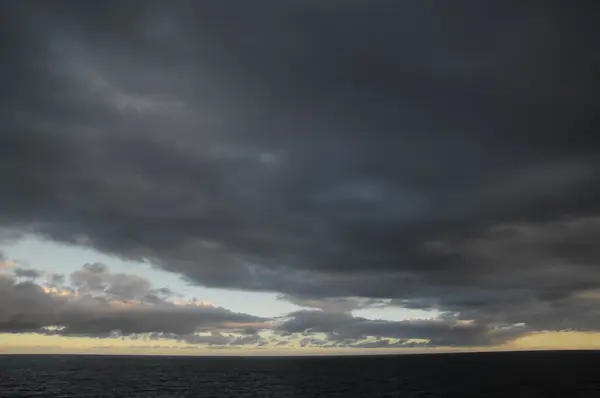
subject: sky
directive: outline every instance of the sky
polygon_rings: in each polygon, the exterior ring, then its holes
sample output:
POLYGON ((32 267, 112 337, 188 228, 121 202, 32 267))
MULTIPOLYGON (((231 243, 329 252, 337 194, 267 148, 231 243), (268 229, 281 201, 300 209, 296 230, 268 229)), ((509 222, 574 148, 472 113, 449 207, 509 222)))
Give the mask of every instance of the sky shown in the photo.
POLYGON ((482 1, 468 0, 454 2, 330 0, 199 0, 104 2, 9 0, 0 2, 1 65, 0 87, 0 353, 68 353, 220 355, 316 355, 537 349, 600 348, 600 113, 600 55, 594 3, 482 1))

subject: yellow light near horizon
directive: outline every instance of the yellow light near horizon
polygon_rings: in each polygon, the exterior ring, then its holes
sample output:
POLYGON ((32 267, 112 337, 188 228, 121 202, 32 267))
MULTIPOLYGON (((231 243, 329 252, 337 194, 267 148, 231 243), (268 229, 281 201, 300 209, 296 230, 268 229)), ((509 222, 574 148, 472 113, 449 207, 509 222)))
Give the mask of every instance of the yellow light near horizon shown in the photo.
POLYGON ((510 347, 520 349, 600 349, 600 333, 596 332, 577 332, 571 331, 569 332, 542 332, 523 337, 508 345, 510 347))
POLYGON ((298 341, 294 342, 288 348, 268 347, 263 349, 243 348, 221 349, 211 349, 207 347, 191 347, 184 343, 173 340, 147 341, 141 340, 101 339, 74 337, 49 336, 36 334, 0 334, 0 353, 9 354, 90 354, 159 355, 315 355, 342 354, 385 354, 450 352, 523 350, 556 349, 600 349, 600 333, 594 332, 540 332, 519 339, 503 346, 470 348, 453 348, 449 347, 435 348, 354 349, 326 348, 310 347, 300 348, 298 341))

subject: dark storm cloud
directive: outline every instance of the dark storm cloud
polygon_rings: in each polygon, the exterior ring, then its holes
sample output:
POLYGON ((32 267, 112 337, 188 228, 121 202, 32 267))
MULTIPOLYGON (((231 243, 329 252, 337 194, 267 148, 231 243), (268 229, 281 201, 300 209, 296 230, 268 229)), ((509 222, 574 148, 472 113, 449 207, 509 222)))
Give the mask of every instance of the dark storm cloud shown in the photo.
POLYGON ((460 315, 462 319, 477 319, 488 322, 507 323, 524 323, 537 329, 550 330, 573 329, 600 330, 598 319, 600 308, 600 274, 598 270, 600 255, 600 217, 587 217, 539 223, 516 223, 492 226, 477 237, 455 242, 435 242, 429 249, 454 257, 463 272, 453 274, 457 268, 441 270, 431 278, 427 289, 407 294, 404 298, 392 300, 392 304, 410 308, 427 309, 434 308, 460 315))
MULTIPOLYGON (((502 1, 466 1, 450 5, 414 1, 350 2, 235 1, 107 2, 92 5, 74 1, 40 2, 5 1, 2 52, 0 108, 3 124, 0 133, 0 225, 4 234, 35 233, 55 241, 88 246, 127 258, 145 259, 206 286, 276 291, 301 300, 331 300, 332 296, 394 298, 396 304, 418 308, 433 307, 491 324, 528 322, 556 330, 569 313, 575 328, 597 327, 585 313, 598 308, 594 293, 599 287, 600 146, 598 140, 599 60, 596 7, 590 3, 569 6, 555 1, 525 5, 502 1)), ((139 281, 122 279, 112 293, 148 291, 139 281)), ((78 283, 87 289, 107 282, 88 269, 78 283)))

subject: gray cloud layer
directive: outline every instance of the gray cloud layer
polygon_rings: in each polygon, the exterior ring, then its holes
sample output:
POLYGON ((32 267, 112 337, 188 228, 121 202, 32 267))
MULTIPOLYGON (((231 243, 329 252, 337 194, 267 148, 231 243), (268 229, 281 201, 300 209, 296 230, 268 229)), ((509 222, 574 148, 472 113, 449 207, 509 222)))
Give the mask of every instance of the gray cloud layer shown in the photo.
POLYGON ((321 310, 304 310, 291 313, 282 318, 268 319, 232 312, 222 308, 188 302, 177 303, 170 300, 163 289, 154 289, 146 279, 132 274, 113 274, 104 263, 87 264, 70 275, 71 285, 39 284, 31 280, 19 281, 23 278, 30 279, 30 274, 23 276, 19 269, 13 271, 13 276, 6 272, 0 274, 0 333, 36 333, 48 335, 73 336, 97 338, 120 338, 132 340, 178 340, 189 345, 214 348, 237 347, 277 347, 298 345, 303 347, 352 348, 380 348, 488 346, 502 344, 529 333, 531 329, 521 325, 494 328, 470 322, 465 323, 454 317, 436 319, 400 321, 371 320, 351 315, 349 308, 362 308, 372 300, 365 300, 357 307, 358 299, 329 299, 304 304, 315 306, 326 303, 321 310))
MULTIPOLYGON (((524 323, 538 329, 596 329, 600 281, 600 145, 598 141, 598 31, 592 3, 569 6, 553 1, 522 6, 502 1, 463 1, 461 6, 407 2, 232 1, 112 2, 91 5, 69 0, 52 3, 6 1, 0 7, 7 20, 0 31, 8 40, 2 47, 0 114, 4 123, 0 131, 0 224, 7 233, 35 233, 52 240, 86 246, 131 259, 145 258, 196 283, 210 286, 282 292, 294 302, 352 296, 395 299, 393 304, 415 308, 436 308, 483 325, 524 323)), ((116 292, 135 286, 139 295, 148 289, 140 281, 119 279, 125 286, 101 279, 116 292)), ((81 289, 98 283, 86 273, 81 289)))
POLYGON ((142 277, 125 274, 111 274, 106 266, 99 264, 86 264, 81 270, 73 273, 70 278, 79 282, 73 286, 55 286, 26 281, 19 281, 7 273, 0 273, 0 333, 23 333, 27 332, 69 336, 104 337, 133 337, 140 335, 177 339, 196 344, 228 344, 236 338, 221 333, 234 332, 249 325, 257 325, 262 328, 267 320, 250 315, 232 312, 223 308, 190 302, 176 303, 170 300, 157 298, 158 289, 151 289, 150 283, 142 277), (111 282, 105 285, 98 278, 111 282), (212 333, 207 336, 201 333, 212 333))
POLYGON ((428 340, 421 345, 430 347, 443 346, 483 346, 500 345, 532 332, 522 325, 499 328, 491 328, 485 325, 480 325, 473 323, 457 323, 455 319, 397 321, 371 320, 346 314, 333 315, 317 311, 301 311, 289 315, 289 319, 278 326, 277 330, 285 334, 295 333, 308 334, 326 333, 327 337, 321 344, 325 344, 329 342, 340 343, 344 346, 357 347, 367 343, 362 341, 370 337, 377 337, 377 343, 385 345, 390 344, 390 339, 396 339, 397 343, 391 345, 409 347, 414 345, 413 340, 428 340))

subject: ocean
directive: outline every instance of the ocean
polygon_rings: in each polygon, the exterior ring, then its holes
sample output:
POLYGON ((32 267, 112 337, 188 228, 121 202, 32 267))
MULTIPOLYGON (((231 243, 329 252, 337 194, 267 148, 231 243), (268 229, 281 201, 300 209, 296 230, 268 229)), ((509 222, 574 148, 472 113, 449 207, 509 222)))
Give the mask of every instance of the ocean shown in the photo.
POLYGON ((525 352, 324 357, 189 357, 26 355, 22 356, 0 355, 0 398, 44 397, 145 397, 280 397, 461 397, 558 397, 563 398, 600 397, 600 351, 547 351, 543 352, 525 352))

